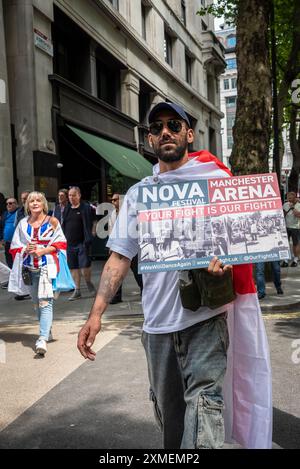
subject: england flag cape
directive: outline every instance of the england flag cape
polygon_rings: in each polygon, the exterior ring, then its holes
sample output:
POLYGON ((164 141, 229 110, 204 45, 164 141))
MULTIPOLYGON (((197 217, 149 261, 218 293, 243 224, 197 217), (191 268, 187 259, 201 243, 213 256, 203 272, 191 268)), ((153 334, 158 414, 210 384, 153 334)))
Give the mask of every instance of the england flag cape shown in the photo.
MULTIPOLYGON (((230 340, 226 375, 224 385, 225 417, 225 438, 227 442, 237 442, 245 448, 258 449, 272 448, 272 392, 271 369, 268 342, 252 274, 252 265, 233 265, 233 282, 236 295, 236 299, 233 303, 233 310, 229 312, 227 320, 230 340)), ((207 150, 189 154, 189 161, 178 170, 163 173, 163 182, 172 182, 224 177, 230 177, 231 173, 228 168, 207 150)), ((154 168, 154 177, 159 174, 159 167, 157 164, 154 168)))

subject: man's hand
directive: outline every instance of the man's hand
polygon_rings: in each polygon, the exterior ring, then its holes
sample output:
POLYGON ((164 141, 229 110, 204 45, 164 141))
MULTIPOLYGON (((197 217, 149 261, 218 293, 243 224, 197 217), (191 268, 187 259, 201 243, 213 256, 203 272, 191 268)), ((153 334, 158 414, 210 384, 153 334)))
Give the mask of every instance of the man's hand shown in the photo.
POLYGON ((221 276, 225 274, 227 271, 231 271, 232 269, 232 265, 224 265, 221 260, 220 260, 216 257, 214 257, 211 261, 208 267, 208 272, 212 274, 213 275, 221 276))
POLYGON ((115 252, 112 252, 108 260, 104 266, 95 300, 91 310, 89 318, 79 333, 78 338, 77 346, 83 357, 91 360, 95 360, 96 353, 91 348, 97 334, 101 328, 101 317, 120 286, 130 267, 131 260, 122 255, 115 252))
POLYGON ((78 335, 77 347, 83 357, 88 359, 92 361, 96 359, 96 354, 91 348, 95 340, 96 336, 99 332, 101 328, 101 320, 100 316, 95 315, 90 317, 80 331, 78 335))

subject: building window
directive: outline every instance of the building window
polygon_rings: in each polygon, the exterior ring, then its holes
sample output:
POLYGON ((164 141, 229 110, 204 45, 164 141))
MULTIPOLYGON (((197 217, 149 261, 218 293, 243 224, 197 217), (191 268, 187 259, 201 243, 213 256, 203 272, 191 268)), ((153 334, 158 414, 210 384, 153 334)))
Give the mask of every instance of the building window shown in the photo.
POLYGON ((148 115, 151 103, 151 96, 156 91, 145 82, 141 79, 140 80, 139 102, 139 119, 140 123, 147 125, 147 115, 148 115))
POLYGON ((114 8, 118 9, 119 7, 119 0, 109 0, 109 1, 113 6, 114 8))
POLYGON ((114 106, 115 104, 114 100, 115 94, 115 87, 114 78, 109 69, 104 63, 97 61, 97 96, 104 101, 114 106))
POLYGON ((237 78, 232 78, 231 81, 231 87, 232 89, 236 89, 237 87, 237 78))
POLYGON ((227 109, 229 107, 235 107, 236 105, 236 96, 232 96, 230 97, 226 97, 226 105, 227 109))
POLYGON ((168 34, 166 30, 165 29, 164 42, 164 58, 167 63, 171 66, 172 66, 172 37, 168 34))
POLYGON ((141 12, 142 18, 141 16, 142 26, 142 36, 146 41, 147 37, 146 28, 147 18, 148 10, 145 4, 143 2, 141 5, 141 12))
POLYGON ((95 48, 96 70, 97 97, 107 103, 119 109, 121 106, 121 73, 124 69, 124 65, 120 62, 108 51, 99 45, 95 48))
POLYGON ((229 69, 236 69, 237 67, 237 65, 236 58, 232 58, 230 59, 226 59, 227 67, 229 69))
POLYGON ((181 0, 181 19, 184 25, 186 25, 186 7, 185 0, 181 0))
POLYGON ((233 126, 234 126, 235 118, 235 114, 227 114, 226 120, 227 122, 227 132, 232 130, 233 126))
POLYGON ((235 48, 236 44, 236 36, 228 36, 226 39, 227 48, 235 48))
POLYGON ((214 129, 211 127, 209 127, 209 151, 215 155, 216 153, 216 134, 215 129, 214 129))
POLYGON ((207 74, 207 97, 209 101, 213 104, 215 104, 215 78, 213 75, 209 74, 207 74))
POLYGON ((224 87, 224 90, 228 90, 230 89, 229 84, 229 79, 224 79, 223 83, 224 87))
POLYGON ((208 28, 206 24, 203 20, 201 20, 202 30, 203 31, 207 31, 208 28))
POLYGON ((203 8, 204 7, 206 6, 206 0, 201 0, 201 4, 203 8))
POLYGON ((186 52, 185 56, 186 74, 186 82, 191 85, 192 83, 192 58, 186 52))
POLYGON ((90 40, 89 36, 80 29, 76 24, 58 8, 54 7, 54 21, 52 25, 52 35, 54 47, 54 53, 53 64, 54 72, 89 92, 90 92, 89 66, 90 54, 89 56, 90 40))
POLYGON ((228 135, 227 138, 227 147, 228 149, 232 149, 233 145, 233 137, 232 135, 228 135))

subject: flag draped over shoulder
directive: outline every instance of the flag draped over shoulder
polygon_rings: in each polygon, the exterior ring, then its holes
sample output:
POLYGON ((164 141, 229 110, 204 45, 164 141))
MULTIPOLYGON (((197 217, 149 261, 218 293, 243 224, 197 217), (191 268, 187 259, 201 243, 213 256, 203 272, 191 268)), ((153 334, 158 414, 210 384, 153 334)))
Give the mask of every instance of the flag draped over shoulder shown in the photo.
MULTIPOLYGON (((27 294, 31 291, 23 282, 21 273, 22 265, 25 262, 27 266, 31 266, 33 262, 32 256, 26 255, 25 250, 27 245, 31 240, 31 228, 28 224, 28 216, 20 221, 14 233, 10 248, 10 252, 15 260, 11 272, 9 282, 8 291, 18 294, 27 294)), ((58 223, 55 229, 49 221, 48 221, 39 229, 37 242, 40 247, 45 247, 52 246, 56 248, 56 251, 50 254, 43 255, 40 259, 41 267, 43 267, 43 272, 46 272, 49 279, 55 279, 59 270, 59 263, 57 253, 61 251, 66 254, 67 243, 60 224, 58 223)))
MULTIPOLYGON (((233 303, 233 310, 229 312, 227 321, 229 330, 230 344, 228 351, 227 369, 224 384, 225 416, 225 423, 226 441, 236 441, 246 448, 256 449, 272 447, 272 384, 270 360, 268 342, 252 274, 252 264, 233 266, 233 282, 236 295, 236 299, 233 303)), ((230 177, 231 173, 228 168, 208 151, 200 151, 189 155, 189 163, 185 165, 186 171, 186 180, 195 179, 200 173, 200 178, 230 177)))

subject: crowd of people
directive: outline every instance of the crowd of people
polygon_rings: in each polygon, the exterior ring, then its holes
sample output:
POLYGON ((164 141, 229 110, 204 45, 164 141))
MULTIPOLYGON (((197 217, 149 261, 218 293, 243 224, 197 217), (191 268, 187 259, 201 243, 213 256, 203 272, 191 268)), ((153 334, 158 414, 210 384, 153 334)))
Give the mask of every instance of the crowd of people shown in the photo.
MULTIPOLYGON (((284 293, 281 281, 281 267, 285 268, 288 267, 297 267, 299 262, 300 248, 300 203, 295 192, 288 192, 286 201, 283 205, 283 210, 286 226, 288 238, 292 246, 293 257, 291 263, 286 260, 282 261, 275 261, 271 262, 272 276, 273 282, 278 295, 283 295, 284 293)), ((261 300, 266 297, 265 274, 265 263, 261 262, 256 264, 256 278, 258 298, 261 300)), ((272 223, 269 228, 272 229, 272 223)))
MULTIPOLYGON (((207 298, 212 295, 220 280, 229 275, 236 301, 224 302, 217 308, 212 308, 209 303, 203 303, 195 312, 183 307, 178 290, 178 273, 174 271, 146 275, 142 278, 137 272, 138 239, 118 236, 137 216, 138 183, 130 189, 121 208, 119 193, 112 196, 114 208, 110 218, 109 258, 104 267, 94 303, 88 319, 78 335, 78 348, 83 357, 94 361, 95 353, 91 348, 101 327, 101 317, 108 305, 122 300, 122 283, 130 267, 143 294, 144 320, 142 338, 148 364, 151 398, 163 437, 164 448, 221 448, 224 442, 224 399, 228 422, 233 422, 232 436, 247 447, 258 448, 269 448, 272 441, 271 429, 272 419, 270 363, 266 336, 253 282, 251 265, 232 266, 223 264, 216 256, 211 260, 208 269, 207 298), (243 370, 242 379, 235 372, 235 379, 225 381, 225 375, 241 366, 243 370), (233 409, 236 394, 244 404, 233 409), (235 328, 230 317, 233 313, 237 318, 235 328), (245 383, 256 383, 255 389, 245 383), (260 382, 256 380, 257 374, 261 377, 260 382)), ((95 295, 96 289, 91 279, 91 245, 96 232, 96 214, 91 204, 82 201, 80 187, 75 186, 58 191, 58 202, 52 214, 48 210, 48 202, 42 192, 22 192, 20 207, 14 197, 7 197, 5 210, 1 199, 1 215, 0 238, 4 248, 6 262, 11 271, 9 282, 1 286, 15 293, 17 299, 31 298, 39 319, 39 335, 35 345, 36 354, 45 355, 48 343, 52 338, 53 302, 62 265, 66 262, 74 281, 74 288, 68 299, 72 302, 81 298, 81 280, 83 276, 90 294, 95 295)), ((195 139, 189 118, 181 107, 173 103, 160 103, 153 108, 149 116, 149 141, 158 159, 153 178, 148 178, 148 183, 173 181, 172 175, 180 181, 202 177, 227 177, 227 173, 219 165, 217 158, 207 152, 198 152, 192 159, 188 154, 188 146, 195 139)), ((141 258, 167 260, 180 259, 184 255, 179 242, 165 235, 154 249, 150 233, 145 233, 142 241, 141 258)), ((292 240, 294 257, 291 266, 298 266, 300 222, 300 205, 294 193, 289 193, 284 209, 289 238, 292 240)), ((264 295, 264 265, 257 265, 257 283, 261 299, 264 295)), ((281 295, 280 268, 278 262, 274 267, 276 292, 281 295)), ((213 233, 222 249, 221 234, 217 229, 213 233)), ((252 227, 251 234, 253 241, 257 236, 257 227, 252 227)))
MULTIPOLYGON (((14 197, 6 198, 0 193, 0 244, 4 249, 4 254, 7 267, 11 270, 10 281, 0 281, 1 287, 15 293, 15 300, 25 300, 31 298, 38 316, 40 331, 36 346, 36 352, 43 356, 47 350, 47 342, 53 339, 51 328, 53 316, 53 298, 55 294, 50 281, 46 293, 40 286, 45 280, 47 272, 51 272, 51 280, 55 279, 59 271, 60 252, 65 252, 68 267, 74 281, 74 288, 70 289, 69 301, 79 300, 82 296, 81 291, 81 282, 84 277, 88 291, 93 297, 96 293, 96 289, 91 279, 92 269, 92 243, 96 233, 97 220, 95 207, 90 203, 82 201, 80 187, 73 186, 68 189, 63 188, 58 191, 57 202, 53 210, 49 210, 47 201, 43 193, 26 191, 22 192, 20 198, 20 205, 14 197), (23 284, 27 274, 30 279, 30 285, 23 284), (54 244, 53 239, 57 240, 58 234, 61 239, 54 244)), ((119 210, 119 194, 114 194, 112 198, 114 209, 111 214, 108 231, 110 232, 119 210)), ((138 258, 132 260, 131 267, 141 293, 143 288, 142 277, 138 272, 138 258)), ((111 303, 113 304, 122 301, 122 286, 111 303)))

